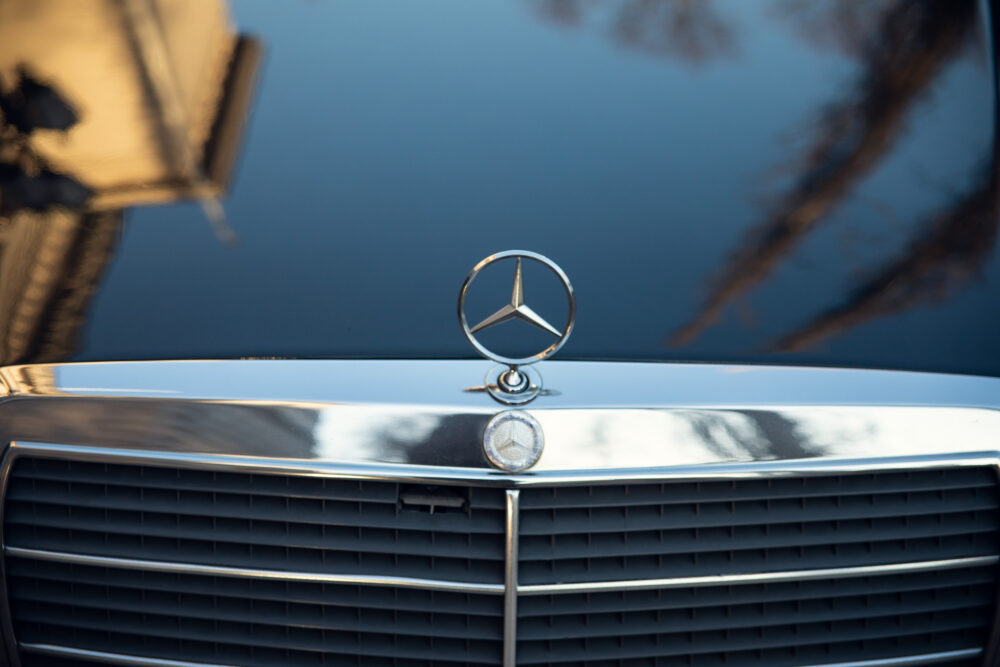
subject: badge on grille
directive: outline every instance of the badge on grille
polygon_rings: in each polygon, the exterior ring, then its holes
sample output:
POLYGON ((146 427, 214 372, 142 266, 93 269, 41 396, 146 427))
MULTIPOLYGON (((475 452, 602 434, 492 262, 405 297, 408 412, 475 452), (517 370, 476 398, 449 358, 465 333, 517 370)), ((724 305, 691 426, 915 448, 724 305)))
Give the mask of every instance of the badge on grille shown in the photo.
POLYGON ((492 465, 507 472, 518 472, 529 468, 537 462, 541 455, 544 445, 544 435, 540 424, 527 413, 520 411, 507 411, 495 415, 488 423, 484 431, 483 442, 484 453, 492 465))

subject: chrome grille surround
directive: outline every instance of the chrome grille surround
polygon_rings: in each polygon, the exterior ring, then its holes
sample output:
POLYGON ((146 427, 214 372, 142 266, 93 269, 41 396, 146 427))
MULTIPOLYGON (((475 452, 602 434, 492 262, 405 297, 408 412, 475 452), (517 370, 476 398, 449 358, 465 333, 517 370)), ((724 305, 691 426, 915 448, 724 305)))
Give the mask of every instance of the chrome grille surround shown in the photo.
MULTIPOLYGON (((0 370, 12 392, 8 400, 0 401, 0 423, 8 427, 12 442, 3 463, 4 498, 14 462, 22 457, 304 477, 495 488, 504 497, 503 560, 496 584, 381 575, 298 572, 306 581, 327 575, 326 584, 350 583, 493 596, 502 607, 503 664, 515 664, 519 599, 527 614, 538 613, 529 603, 550 596, 599 595, 765 585, 838 579, 854 586, 860 577, 905 577, 928 573, 996 573, 997 551, 962 557, 835 567, 589 581, 526 582, 518 570, 519 527, 532 494, 556 487, 712 483, 716 481, 785 480, 876 472, 988 468, 995 472, 1000 461, 994 442, 1000 381, 984 378, 928 377, 918 374, 800 369, 746 369, 626 364, 636 376, 678 373, 687 379, 704 373, 704 381, 759 372, 768 376, 768 393, 780 395, 782 383, 789 395, 740 400, 723 389, 716 404, 701 397, 695 404, 668 396, 655 407, 646 398, 608 409, 589 396, 575 396, 572 387, 604 369, 618 375, 614 364, 549 364, 560 371, 549 385, 566 391, 548 406, 544 396, 531 412, 547 430, 547 453, 535 471, 514 475, 498 474, 459 447, 478 453, 478 443, 468 436, 498 409, 485 398, 463 393, 432 404, 407 405, 391 395, 385 404, 365 398, 352 403, 333 390, 322 401, 309 390, 290 397, 280 381, 270 397, 223 396, 207 382, 202 394, 169 393, 170 380, 206 364, 159 362, 112 365, 115 372, 138 371, 149 383, 59 381, 59 373, 99 373, 101 364, 0 370), (832 415, 885 427, 870 431, 871 448, 880 456, 859 456, 856 441, 796 451, 784 459, 764 442, 739 450, 715 432, 716 450, 687 441, 682 454, 649 445, 664 438, 654 429, 717 420, 709 426, 754 438, 745 426, 768 421, 761 415, 775 415, 802 425, 814 414, 812 439, 832 415), (356 440, 333 447, 314 423, 311 450, 282 455, 283 442, 268 442, 275 434, 240 431, 240 420, 257 420, 295 434, 303 414, 329 419, 340 413, 375 424, 401 420, 420 436, 373 452, 364 423, 356 440), (633 444, 602 458, 595 454, 604 442, 568 441, 567 417, 580 419, 587 429, 599 420, 613 433, 631 418, 653 422, 633 444), (804 386, 840 375, 861 387, 864 405, 850 404, 828 385, 806 401, 789 399, 804 386), (935 379, 945 383, 948 396, 916 398, 914 388, 935 379), (189 427, 190 441, 170 434, 192 414, 205 433, 189 427), (95 414, 126 414, 120 422, 87 422, 79 416, 95 414), (952 430, 964 437, 942 444, 936 435, 952 430), (646 448, 649 467, 635 466, 636 451, 646 448), (901 421, 916 437, 905 442, 898 438, 901 421), (564 465, 574 449, 582 450, 576 468, 564 465), (434 414, 442 421, 431 429, 419 421, 434 414), (446 433, 457 434, 455 443, 439 440, 446 433), (872 384, 884 394, 879 400, 871 396, 872 384), (344 455, 349 443, 358 449, 353 457, 344 455), (37 381, 48 372, 48 383, 37 381)), ((5 562, 29 557, 40 562, 200 576, 296 579, 264 568, 209 569, 218 565, 119 559, 25 548, 5 543, 5 562)), ((215 374, 267 379, 274 364, 279 377, 293 369, 307 376, 363 373, 366 362, 210 362, 215 374)), ((810 663, 844 665, 967 664, 992 660, 988 645, 867 660, 810 663)), ((125 664, 186 664, 183 660, 152 661, 144 658, 39 642, 23 644, 11 654, 15 665, 22 654, 125 664)), ((476 362, 442 362, 452 370, 480 368, 476 362)), ((408 362, 376 362, 385 369, 402 370, 408 362)), ((9 612, 4 617, 6 639, 14 637, 9 612)), ((440 362, 412 362, 418 375, 425 369, 440 362)))

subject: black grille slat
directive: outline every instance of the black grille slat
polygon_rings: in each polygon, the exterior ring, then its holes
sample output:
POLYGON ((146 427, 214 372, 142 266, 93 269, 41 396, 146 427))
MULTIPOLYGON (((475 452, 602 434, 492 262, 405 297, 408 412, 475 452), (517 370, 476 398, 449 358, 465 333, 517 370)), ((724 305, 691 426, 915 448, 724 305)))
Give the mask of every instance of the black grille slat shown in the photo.
POLYGON ((692 655, 702 653, 716 653, 724 642, 726 652, 755 651, 821 644, 857 642, 916 636, 931 633, 977 630, 969 639, 984 641, 984 615, 988 608, 968 608, 960 611, 950 611, 946 614, 910 614, 879 618, 748 628, 699 632, 659 633, 632 636, 598 637, 586 639, 560 639, 518 642, 518 659, 520 664, 549 663, 692 655))
POLYGON ((627 612, 702 608, 730 604, 756 604, 780 602, 825 600, 832 601, 844 597, 869 594, 903 594, 915 591, 926 591, 958 586, 992 586, 997 580, 996 567, 973 567, 948 570, 936 570, 899 575, 838 579, 821 579, 772 583, 642 590, 623 592, 521 596, 518 603, 519 618, 543 617, 547 622, 554 622, 563 615, 578 615, 583 608, 589 613, 623 613, 627 612))
POLYGON ((692 632, 754 628, 865 619, 869 621, 885 617, 934 612, 943 614, 973 608, 988 609, 992 603, 995 590, 991 584, 974 587, 936 589, 905 594, 889 593, 877 595, 862 595, 803 601, 798 600, 764 603, 756 602, 742 603, 737 598, 725 605, 710 607, 690 607, 682 609, 578 614, 552 618, 545 624, 526 623, 519 628, 518 636, 523 640, 639 635, 660 632, 692 632))
POLYGON ((299 603, 338 605, 366 608, 474 615, 500 617, 503 611, 502 597, 494 595, 480 595, 410 588, 317 583, 232 577, 215 577, 144 570, 120 569, 42 561, 8 556, 6 566, 8 578, 37 578, 66 585, 78 583, 86 585, 122 586, 153 591, 206 594, 229 598, 242 598, 299 603))
POLYGON ((460 550, 464 557, 473 559, 502 560, 503 553, 497 536, 483 533, 465 534, 395 529, 365 527, 362 531, 350 526, 307 524, 261 520, 247 520, 171 514, 156 512, 137 512, 66 506, 38 505, 8 500, 7 521, 9 525, 52 528, 83 532, 130 535, 196 540, 210 534, 215 542, 248 543, 296 548, 335 548, 342 551, 361 551, 398 554, 401 542, 405 544, 407 552, 414 555, 448 557, 460 550))
POLYGON ((939 515, 925 515, 904 521, 891 519, 855 520, 794 525, 784 524, 772 525, 738 526, 728 529, 710 528, 696 532, 686 529, 630 534, 610 535, 606 533, 522 538, 521 553, 523 559, 546 561, 565 558, 592 558, 656 554, 683 554, 820 545, 882 542, 905 539, 912 540, 931 537, 946 538, 977 533, 994 533, 1000 525, 1000 515, 994 510, 945 515, 943 523, 939 515))
MULTIPOLYGON (((54 636, 64 637, 67 631, 89 631, 108 635, 131 634, 141 637, 163 638, 176 641, 189 641, 291 651, 308 651, 403 659, 470 661, 496 664, 500 643, 490 641, 433 637, 419 637, 271 625, 208 621, 189 617, 162 616, 148 613, 107 612, 98 618, 90 608, 22 602, 20 618, 14 629, 23 643, 46 643, 54 636), (131 632, 120 632, 127 627, 131 632)), ((196 662, 212 662, 208 655, 199 659, 190 655, 185 659, 196 662)), ((113 653, 122 650, 114 643, 108 650, 113 653)))
MULTIPOLYGON (((91 610, 96 614, 133 613, 256 625, 287 625, 293 627, 417 636, 501 640, 501 626, 487 618, 466 614, 450 614, 439 608, 431 614, 388 609, 360 608, 350 605, 316 604, 216 596, 194 593, 160 592, 122 587, 73 584, 68 591, 74 608, 91 610)), ((8 592, 15 603, 57 605, 66 601, 67 591, 53 582, 32 578, 11 578, 8 592)))
POLYGON ((824 498, 836 496, 883 494, 889 489, 896 493, 982 488, 996 490, 997 482, 995 472, 987 467, 978 466, 961 468, 900 471, 883 471, 832 476, 775 474, 765 479, 687 482, 682 481, 534 488, 519 500, 522 510, 556 509, 571 507, 593 508, 669 504, 710 503, 736 501, 824 498))
POLYGON ((540 535, 544 536, 574 533, 584 529, 589 533, 624 533, 656 530, 666 526, 674 530, 679 529, 750 526, 763 524, 778 525, 825 521, 840 521, 964 513, 982 510, 995 510, 998 506, 997 490, 976 488, 921 492, 910 494, 883 494, 866 497, 855 496, 802 500, 783 499, 772 501, 709 503, 623 506, 615 508, 577 509, 555 509, 525 512, 520 531, 522 536, 540 535))
POLYGON ((865 542, 798 547, 792 546, 776 549, 757 549, 678 554, 528 561, 520 562, 520 583, 529 585, 669 578, 852 567, 997 555, 997 533, 985 532, 971 535, 958 535, 945 542, 932 537, 921 540, 895 540, 887 542, 865 542))

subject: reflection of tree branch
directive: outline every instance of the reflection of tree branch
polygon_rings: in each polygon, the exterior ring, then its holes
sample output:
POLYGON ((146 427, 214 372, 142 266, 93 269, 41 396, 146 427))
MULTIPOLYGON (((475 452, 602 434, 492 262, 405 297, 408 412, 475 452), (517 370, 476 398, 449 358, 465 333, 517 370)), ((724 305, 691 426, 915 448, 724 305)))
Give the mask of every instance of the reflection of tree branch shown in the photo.
POLYGON ((822 453, 799 428, 799 423, 778 412, 757 410, 748 410, 737 412, 687 411, 680 413, 688 422, 700 444, 722 460, 745 458, 760 460, 809 458, 822 453))
MULTIPOLYGON (((617 41, 624 46, 656 55, 675 57, 691 63, 702 63, 716 57, 730 53, 733 49, 733 35, 731 29, 716 13, 708 0, 618 0, 617 6, 610 11, 613 17, 612 34, 617 41)), ((579 25, 588 7, 582 0, 535 0, 540 15, 552 21, 566 25, 579 25)), ((605 12, 607 4, 595 5, 599 12, 605 12)))
POLYGON ((831 211, 859 180, 874 167, 898 137, 908 110, 944 65, 957 51, 974 22, 976 6, 974 0, 925 0, 897 3, 883 16, 878 33, 866 58, 866 71, 854 96, 829 110, 817 136, 804 161, 802 176, 771 217, 760 226, 746 243, 747 248, 735 255, 701 309, 692 320, 673 335, 672 344, 686 344, 719 317, 724 307, 764 279, 807 233, 831 211))
POLYGON ((701 0, 627 0, 620 8, 614 30, 615 37, 623 44, 649 53, 675 56, 692 63, 702 63, 716 56, 731 52, 733 41, 731 30, 715 13, 708 2, 701 0))
POLYGON ((831 48, 850 56, 863 56, 866 45, 870 42, 882 16, 893 0, 867 0, 863 2, 836 0, 784 0, 777 5, 776 13, 792 20, 798 33, 811 45, 823 48, 831 48))
POLYGON ((998 223, 994 177, 991 171, 984 182, 934 218, 924 234, 909 246, 906 252, 863 285, 845 302, 825 312, 798 330, 779 341, 775 347, 780 351, 801 350, 826 337, 875 317, 902 310, 922 300, 943 295, 956 284, 964 281, 980 267, 995 246, 998 223))

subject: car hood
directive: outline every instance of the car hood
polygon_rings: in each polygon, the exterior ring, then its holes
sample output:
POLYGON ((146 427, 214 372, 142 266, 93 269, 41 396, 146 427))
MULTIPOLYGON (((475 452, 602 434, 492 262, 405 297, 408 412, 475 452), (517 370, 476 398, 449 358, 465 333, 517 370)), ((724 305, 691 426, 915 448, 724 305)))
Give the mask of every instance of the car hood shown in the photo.
MULTIPOLYGON (((455 318, 457 293, 470 269, 488 254, 513 248, 541 252, 565 270, 577 294, 577 320, 560 359, 675 360, 810 364, 1000 374, 1000 257, 997 253, 995 91, 989 21, 975 1, 715 2, 372 0, 362 3, 211 3, 212 17, 125 16, 123 47, 100 60, 65 56, 65 20, 43 15, 48 3, 9 3, 5 11, 31 23, 31 43, 0 46, 8 126, 23 116, 35 82, 66 101, 65 127, 19 128, 36 149, 40 166, 7 172, 3 305, 4 363, 37 361, 262 357, 439 358, 475 356, 455 318), (70 149, 87 138, 104 147, 159 136, 146 161, 113 161, 70 149), (159 80, 149 34, 159 34, 174 69, 159 80), (34 202, 23 179, 50 173, 48 200, 34 202), (129 85, 142 112, 109 120, 129 85), (192 46, 214 68, 187 62, 192 46), (91 76, 120 85, 83 85, 91 76), (153 175, 158 159, 171 168, 153 175)), ((559 312, 561 294, 526 266, 524 293, 536 312, 559 312)), ((511 273, 485 285, 484 313, 508 300, 511 273)), ((493 338, 523 352, 538 341, 514 341, 520 322, 498 326, 493 338)))

